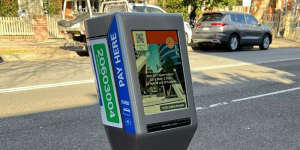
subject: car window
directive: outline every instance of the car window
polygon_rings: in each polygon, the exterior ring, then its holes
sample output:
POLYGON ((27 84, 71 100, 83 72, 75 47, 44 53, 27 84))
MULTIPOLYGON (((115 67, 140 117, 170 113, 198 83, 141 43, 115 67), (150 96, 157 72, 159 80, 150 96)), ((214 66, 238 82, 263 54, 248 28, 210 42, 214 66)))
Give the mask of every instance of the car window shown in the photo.
POLYGON ((133 12, 146 12, 146 7, 144 6, 133 6, 133 12))
POLYGON ((219 13, 214 13, 212 14, 204 14, 202 18, 200 20, 201 22, 206 21, 222 21, 222 20, 224 17, 224 15, 219 13))
POLYGON ((247 24, 255 25, 259 24, 258 23, 257 19, 250 15, 246 15, 247 24))
POLYGON ((230 16, 232 21, 236 23, 246 24, 245 15, 241 14, 231 14, 230 16))
POLYGON ((165 13, 159 9, 152 7, 146 7, 147 12, 150 13, 165 13))
POLYGON ((230 17, 232 22, 237 22, 236 15, 235 14, 231 14, 230 17))

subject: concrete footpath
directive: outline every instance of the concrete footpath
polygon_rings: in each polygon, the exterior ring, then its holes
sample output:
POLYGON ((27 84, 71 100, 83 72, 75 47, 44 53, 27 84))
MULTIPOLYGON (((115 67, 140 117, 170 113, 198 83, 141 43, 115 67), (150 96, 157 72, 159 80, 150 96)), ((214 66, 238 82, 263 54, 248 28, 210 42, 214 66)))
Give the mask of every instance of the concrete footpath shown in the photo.
MULTIPOLYGON (((0 63, 4 61, 33 61, 46 60, 53 59, 70 58, 81 57, 74 51, 64 49, 64 44, 67 42, 64 40, 47 40, 49 41, 41 42, 0 42, 0 63)), ((271 44, 270 48, 286 48, 290 47, 292 48, 299 47, 300 49, 300 43, 299 43, 292 41, 281 39, 274 39, 272 44, 271 44)), ((190 46, 187 51, 193 51, 190 46)))
POLYGON ((300 49, 300 42, 290 41, 292 40, 278 39, 273 39, 273 41, 271 45, 270 44, 270 48, 295 48, 299 47, 300 49))
POLYGON ((65 50, 63 45, 67 42, 64 40, 47 40, 49 41, 41 42, 0 42, 0 57, 5 61, 34 61, 54 59, 79 57, 75 51, 65 50))

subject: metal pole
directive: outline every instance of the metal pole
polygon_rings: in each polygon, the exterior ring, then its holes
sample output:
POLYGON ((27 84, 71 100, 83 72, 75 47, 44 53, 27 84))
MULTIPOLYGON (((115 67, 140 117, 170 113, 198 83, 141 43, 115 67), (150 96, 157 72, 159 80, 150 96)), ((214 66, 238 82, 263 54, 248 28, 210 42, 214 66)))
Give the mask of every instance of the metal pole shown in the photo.
POLYGON ((64 4, 62 14, 62 19, 65 20, 65 14, 67 2, 67 0, 64 0, 64 4))
POLYGON ((284 6, 285 4, 284 9, 284 15, 288 14, 287 13, 288 0, 285 0, 285 2, 284 6))
POLYGON ((90 0, 87 0, 87 5, 90 17, 92 17, 92 10, 90 0))
POLYGON ((38 14, 43 15, 43 0, 38 1, 40 2, 40 6, 39 4, 40 7, 39 11, 40 9, 40 13, 38 14))
POLYGON ((74 0, 73 5, 75 12, 79 11, 78 10, 77 4, 77 0, 74 0))
POLYGON ((18 0, 18 10, 20 13, 21 9, 21 0, 18 0))
POLYGON ((296 17, 297 15, 297 11, 299 0, 295 0, 294 8, 293 13, 293 17, 296 17))

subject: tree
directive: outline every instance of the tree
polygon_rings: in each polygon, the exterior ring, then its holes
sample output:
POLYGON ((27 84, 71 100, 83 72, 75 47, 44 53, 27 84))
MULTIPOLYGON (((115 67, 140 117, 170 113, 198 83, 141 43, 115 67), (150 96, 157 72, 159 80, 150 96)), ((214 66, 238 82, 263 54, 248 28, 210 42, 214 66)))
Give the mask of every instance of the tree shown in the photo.
POLYGON ((62 4, 62 0, 44 0, 44 8, 47 12, 49 15, 58 15, 61 10, 62 4))
POLYGON ((158 0, 158 4, 169 13, 182 13, 185 19, 186 18, 188 17, 188 6, 191 6, 197 13, 195 14, 199 14, 199 8, 205 7, 205 9, 211 10, 214 8, 219 7, 217 8, 231 7, 237 4, 237 0, 158 0))
POLYGON ((236 5, 237 4, 237 0, 182 0, 184 1, 184 5, 192 5, 194 7, 201 8, 203 6, 208 10, 212 10, 213 8, 217 8, 232 7, 236 5))
POLYGON ((13 17, 18 16, 18 4, 17 0, 0 0, 0 16, 7 17, 13 17))
POLYGON ((204 7, 205 10, 212 10, 214 8, 222 8, 227 7, 231 8, 236 5, 237 1, 238 0, 183 0, 183 5, 186 6, 191 6, 193 9, 192 13, 198 12, 196 14, 202 13, 199 11, 203 11, 201 9, 204 7), (194 11, 196 12, 193 12, 194 11))
POLYGON ((257 0, 251 0, 250 12, 251 14, 255 13, 256 10, 257 0))
POLYGON ((271 0, 262 0, 260 5, 257 10, 254 14, 254 16, 257 18, 255 19, 261 20, 265 12, 268 8, 270 4, 271 0))
POLYGON ((193 8, 197 7, 195 8, 200 8, 204 2, 203 0, 183 0, 183 5, 186 6, 191 5, 193 8))
POLYGON ((219 8, 223 8, 227 6, 228 7, 232 7, 236 5, 237 1, 238 0, 209 0, 208 6, 207 7, 208 9, 212 9, 216 7, 219 8))
POLYGON ((158 0, 158 4, 165 10, 169 13, 180 13, 185 17, 183 18, 187 18, 188 14, 187 13, 187 6, 184 6, 183 4, 183 0, 158 0))

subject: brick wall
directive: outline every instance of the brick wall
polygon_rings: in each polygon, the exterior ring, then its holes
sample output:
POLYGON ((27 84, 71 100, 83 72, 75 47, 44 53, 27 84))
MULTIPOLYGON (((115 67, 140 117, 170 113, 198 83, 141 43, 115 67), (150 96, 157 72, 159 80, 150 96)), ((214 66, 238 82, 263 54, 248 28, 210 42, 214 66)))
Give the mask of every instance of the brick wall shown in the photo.
MULTIPOLYGON (((271 14, 276 12, 277 4, 277 0, 271 0, 270 3, 270 5, 267 11, 267 13, 271 14)), ((293 10, 294 8, 294 4, 295 0, 287 0, 288 2, 287 9, 289 10, 293 10)), ((285 6, 285 0, 281 0, 281 9, 283 10, 285 6)), ((258 0, 256 4, 256 8, 258 8, 261 4, 263 0, 258 0)), ((300 11, 298 11, 299 16, 300 15, 300 11)), ((300 2, 299 4, 299 9, 300 7, 300 2)))
MULTIPOLYGON (((32 35, 14 35, 4 36, 0 36, 0 41, 36 41, 44 41, 48 40, 49 36, 48 27, 47 17, 44 15, 33 15, 32 19, 32 23, 34 34, 32 35)), ((28 27, 30 27, 29 25, 28 27)))
POLYGON ((35 40, 39 41, 43 41, 48 39, 49 35, 48 32, 47 17, 43 15, 34 15, 33 18, 33 23, 35 36, 35 40))

